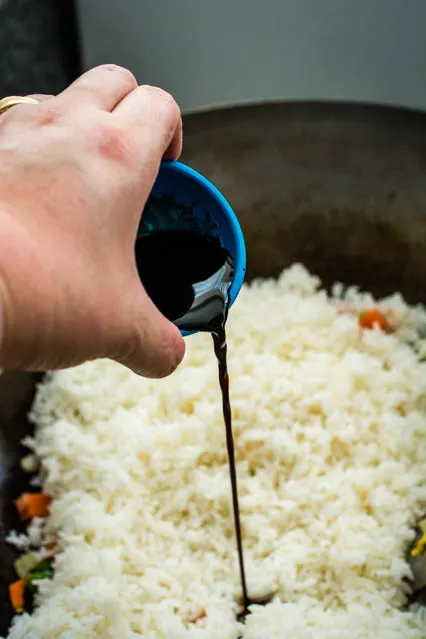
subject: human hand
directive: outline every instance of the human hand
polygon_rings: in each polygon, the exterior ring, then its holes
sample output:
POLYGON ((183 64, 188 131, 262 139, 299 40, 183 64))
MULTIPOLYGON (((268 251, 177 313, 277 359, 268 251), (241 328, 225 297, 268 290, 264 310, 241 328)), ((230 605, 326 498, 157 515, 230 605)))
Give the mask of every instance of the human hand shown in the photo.
POLYGON ((177 328, 160 313, 148 297, 139 279, 134 259, 134 244, 142 210, 156 177, 162 158, 177 159, 182 147, 182 126, 179 108, 171 96, 159 89, 138 85, 131 73, 111 64, 88 71, 58 96, 39 97, 40 104, 15 106, 0 116, 0 308, 0 367, 35 371, 69 367, 90 359, 109 356, 145 376, 162 377, 172 372, 184 356, 184 342, 177 328))

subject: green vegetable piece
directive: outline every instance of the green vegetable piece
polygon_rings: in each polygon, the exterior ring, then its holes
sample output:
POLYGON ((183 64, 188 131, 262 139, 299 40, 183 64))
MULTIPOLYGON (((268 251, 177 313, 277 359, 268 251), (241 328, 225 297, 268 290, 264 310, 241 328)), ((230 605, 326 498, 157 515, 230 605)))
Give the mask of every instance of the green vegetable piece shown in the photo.
POLYGON ((29 589, 34 593, 37 589, 36 582, 45 579, 49 579, 53 578, 54 571, 53 566, 53 558, 46 558, 37 564, 30 572, 28 576, 27 583, 29 589))

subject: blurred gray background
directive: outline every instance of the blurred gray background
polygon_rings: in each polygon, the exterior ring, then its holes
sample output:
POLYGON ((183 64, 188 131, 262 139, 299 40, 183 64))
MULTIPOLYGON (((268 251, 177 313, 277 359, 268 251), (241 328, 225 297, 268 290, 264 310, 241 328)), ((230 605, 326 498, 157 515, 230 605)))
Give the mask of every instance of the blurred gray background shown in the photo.
POLYGON ((158 85, 173 93, 184 112, 202 110, 213 106, 282 100, 324 100, 387 104, 426 110, 426 0, 260 0, 74 0, 0 0, 0 96, 36 92, 57 93, 84 69, 98 64, 115 62, 131 69, 140 81, 158 85))
POLYGON ((426 0, 77 0, 83 58, 85 67, 112 61, 130 68, 141 82, 156 84, 170 91, 176 98, 184 112, 195 111, 215 106, 286 100, 307 100, 356 101, 426 109, 426 0))

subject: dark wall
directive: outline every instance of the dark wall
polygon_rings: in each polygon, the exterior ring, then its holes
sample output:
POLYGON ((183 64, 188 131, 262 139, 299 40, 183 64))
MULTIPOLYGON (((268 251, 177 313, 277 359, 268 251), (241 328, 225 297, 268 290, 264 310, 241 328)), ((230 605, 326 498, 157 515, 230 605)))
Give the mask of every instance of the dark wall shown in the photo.
POLYGON ((70 0, 7 0, 4 5, 0 0, 0 98, 12 94, 45 93, 56 93, 63 89, 80 71, 74 1, 70 0))

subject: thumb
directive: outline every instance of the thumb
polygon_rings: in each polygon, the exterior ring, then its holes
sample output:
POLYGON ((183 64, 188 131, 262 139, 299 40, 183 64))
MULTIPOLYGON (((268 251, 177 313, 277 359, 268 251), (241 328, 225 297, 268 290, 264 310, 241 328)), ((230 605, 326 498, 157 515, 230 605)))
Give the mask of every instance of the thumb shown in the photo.
POLYGON ((179 330, 174 324, 164 317, 151 300, 141 285, 139 280, 138 290, 128 325, 128 333, 126 337, 127 347, 124 355, 116 360, 142 376, 152 378, 162 378, 171 374, 181 362, 185 353, 185 342, 179 330))

